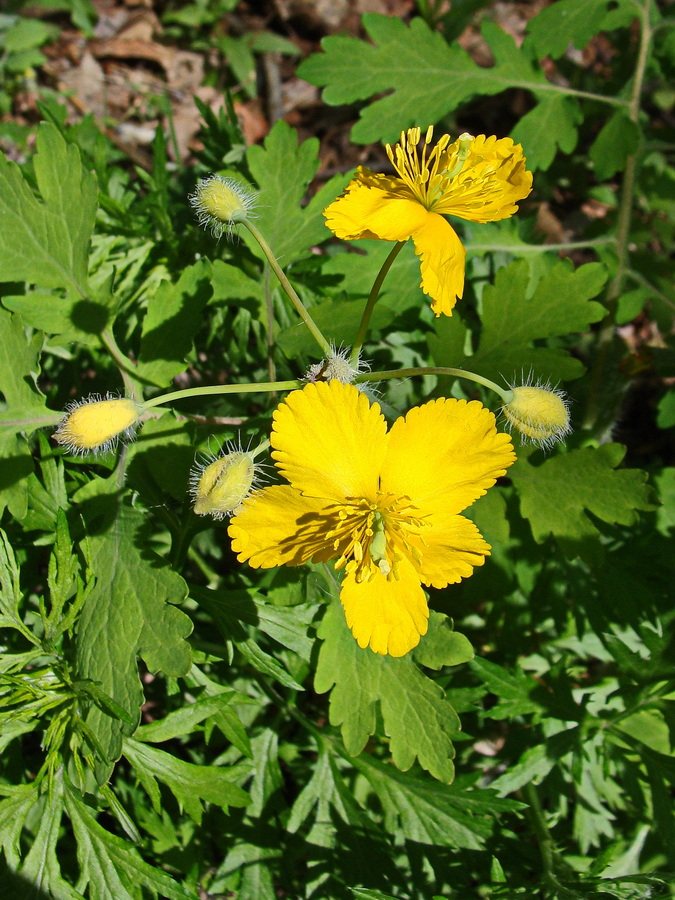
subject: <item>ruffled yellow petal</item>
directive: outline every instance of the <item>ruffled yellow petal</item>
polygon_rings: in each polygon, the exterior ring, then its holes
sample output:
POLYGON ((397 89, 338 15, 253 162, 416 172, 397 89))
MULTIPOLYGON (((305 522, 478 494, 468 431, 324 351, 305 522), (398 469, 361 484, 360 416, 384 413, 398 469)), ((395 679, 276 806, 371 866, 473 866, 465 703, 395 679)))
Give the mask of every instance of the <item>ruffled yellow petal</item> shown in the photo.
POLYGON ((341 591, 341 601, 348 625, 361 648, 369 647, 376 653, 398 657, 403 656, 418 644, 421 636, 427 632, 429 614, 427 601, 418 576, 409 564, 401 563, 399 580, 389 580, 379 572, 375 573, 370 581, 357 583, 352 575, 345 576, 341 591))
POLYGON ((285 485, 276 485, 254 492, 242 505, 230 522, 228 533, 232 540, 232 547, 240 562, 247 561, 253 568, 269 568, 280 565, 298 566, 312 559, 318 562, 329 560, 337 556, 331 542, 326 541, 325 515, 325 505, 323 501, 303 496, 292 487, 285 485))
POLYGON ((420 512, 458 513, 485 493, 516 459, 509 435, 497 432, 495 416, 478 402, 442 398, 414 408, 403 418, 397 419, 390 432, 387 455, 382 467, 381 490, 396 495, 407 495, 420 512))
POLYGON ((387 438, 385 421, 378 404, 371 405, 367 397, 354 386, 333 381, 308 385, 290 394, 274 413, 274 425, 271 440, 278 468, 296 489, 307 495, 342 502, 347 498, 372 498, 377 494, 379 472, 386 450, 387 438))
POLYGON ((339 238, 349 240, 363 238, 371 238, 392 241, 405 241, 422 225, 427 214, 425 209, 410 193, 401 180, 376 174, 361 168, 356 178, 348 185, 344 194, 323 210, 327 227, 339 238))
POLYGON ((472 574, 474 568, 483 565, 485 559, 490 553, 490 545, 485 541, 475 525, 463 516, 438 513, 428 517, 427 522, 428 526, 421 535, 424 543, 421 549, 421 562, 415 565, 423 583, 441 589, 448 584, 456 583, 472 574))
MULTIPOLYGON (((517 202, 528 196, 532 188, 532 173, 527 170, 521 145, 517 145, 509 138, 500 139, 480 135, 473 139, 469 155, 462 168, 445 193, 441 201, 434 204, 434 212, 460 217, 476 223, 495 221, 509 217, 517 211, 517 202)), ((457 143, 447 148, 450 155, 457 143)))
POLYGON ((432 298, 431 306, 436 315, 451 315, 457 299, 462 297, 464 284, 465 258, 465 250, 455 232, 445 219, 434 213, 428 213, 422 226, 412 233, 415 249, 421 263, 421 286, 423 291, 432 298))

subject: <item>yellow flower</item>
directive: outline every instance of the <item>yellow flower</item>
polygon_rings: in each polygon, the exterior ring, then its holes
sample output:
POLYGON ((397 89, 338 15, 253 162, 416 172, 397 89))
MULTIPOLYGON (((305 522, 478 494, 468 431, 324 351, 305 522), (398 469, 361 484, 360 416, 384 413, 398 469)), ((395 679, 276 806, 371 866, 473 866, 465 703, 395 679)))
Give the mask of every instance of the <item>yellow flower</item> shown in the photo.
POLYGON ((90 451, 105 452, 113 448, 120 437, 129 438, 133 435, 133 429, 139 419, 140 407, 132 399, 108 397, 104 399, 97 395, 93 395, 83 401, 74 402, 67 409, 67 413, 54 433, 54 439, 68 449, 71 453, 80 454, 90 451))
POLYGON ((360 647, 400 657, 416 646, 427 629, 428 607, 422 584, 441 588, 470 575, 474 567, 482 565, 490 549, 472 522, 458 514, 484 493, 515 459, 509 436, 496 430, 494 416, 477 401, 439 399, 413 409, 388 431, 381 409, 354 386, 334 381, 311 384, 290 394, 275 412, 271 442, 277 467, 289 483, 268 487, 251 495, 232 519, 228 530, 239 559, 260 568, 335 560, 335 569, 345 569, 340 596, 349 626, 360 647))
POLYGON ((517 211, 517 202, 528 196, 532 186, 532 174, 526 170, 522 147, 508 138, 462 135, 452 144, 449 135, 444 135, 427 155, 434 128, 428 127, 421 153, 418 148, 421 132, 418 127, 401 134, 400 144, 385 147, 398 176, 393 177, 377 174, 361 166, 343 195, 323 210, 327 226, 340 238, 348 240, 364 238, 398 241, 412 239, 421 262, 421 287, 432 299, 432 308, 436 314, 451 315, 457 298, 462 298, 464 283, 465 251, 456 233, 443 216, 451 215, 477 223, 495 221, 509 217, 517 211))

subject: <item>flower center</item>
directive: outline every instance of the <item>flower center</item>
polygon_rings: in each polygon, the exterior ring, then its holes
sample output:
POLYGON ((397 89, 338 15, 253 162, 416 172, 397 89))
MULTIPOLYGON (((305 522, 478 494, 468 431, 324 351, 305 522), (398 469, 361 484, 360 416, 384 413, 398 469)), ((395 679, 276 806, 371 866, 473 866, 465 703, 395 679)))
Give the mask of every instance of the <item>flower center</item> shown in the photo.
POLYGON ((355 499, 334 506, 328 511, 329 529, 325 538, 339 554, 335 569, 344 568, 355 576, 357 582, 369 581, 378 570, 390 580, 398 578, 398 565, 403 558, 419 564, 422 560, 419 549, 420 533, 426 524, 408 498, 379 493, 374 501, 363 498, 355 499))
POLYGON ((393 149, 387 143, 386 150, 391 162, 402 181, 406 184, 414 196, 427 210, 432 211, 447 197, 452 183, 460 173, 469 155, 473 137, 465 133, 461 135, 450 151, 446 150, 451 138, 443 134, 433 149, 426 155, 433 136, 433 126, 428 126, 421 154, 418 147, 421 136, 421 128, 413 128, 401 133, 400 141, 393 149))

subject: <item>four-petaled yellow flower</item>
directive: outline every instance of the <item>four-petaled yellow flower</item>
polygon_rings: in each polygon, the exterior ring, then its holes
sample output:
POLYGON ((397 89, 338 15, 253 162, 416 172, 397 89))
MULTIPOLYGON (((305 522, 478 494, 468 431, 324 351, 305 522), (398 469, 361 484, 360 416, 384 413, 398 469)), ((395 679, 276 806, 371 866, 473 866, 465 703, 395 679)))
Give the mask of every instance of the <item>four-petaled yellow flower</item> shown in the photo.
POLYGON ((385 147, 399 177, 384 176, 361 166, 343 195, 323 210, 327 225, 337 237, 348 240, 363 238, 402 241, 412 238, 421 263, 421 287, 432 299, 431 307, 436 314, 451 315, 457 298, 462 298, 464 285, 465 251, 456 233, 443 216, 450 215, 478 223, 495 221, 510 217, 517 211, 516 203, 529 195, 532 187, 532 175, 526 168, 522 148, 509 138, 462 135, 452 144, 449 135, 443 135, 427 156, 434 128, 428 127, 420 156, 418 146, 422 132, 417 127, 401 134, 400 144, 385 147))
POLYGON ((490 549, 473 522, 458 514, 486 492, 516 459, 509 435, 497 432, 494 415, 476 401, 439 399, 415 408, 394 423, 389 432, 378 403, 372 403, 355 386, 334 381, 314 383, 291 393, 275 412, 271 442, 276 465, 288 482, 254 492, 237 511, 228 529, 239 560, 261 568, 336 560, 334 567, 345 571, 340 594, 347 621, 360 647, 400 657, 416 646, 427 629, 428 607, 422 584, 441 588, 470 575, 474 567, 482 565, 490 549))

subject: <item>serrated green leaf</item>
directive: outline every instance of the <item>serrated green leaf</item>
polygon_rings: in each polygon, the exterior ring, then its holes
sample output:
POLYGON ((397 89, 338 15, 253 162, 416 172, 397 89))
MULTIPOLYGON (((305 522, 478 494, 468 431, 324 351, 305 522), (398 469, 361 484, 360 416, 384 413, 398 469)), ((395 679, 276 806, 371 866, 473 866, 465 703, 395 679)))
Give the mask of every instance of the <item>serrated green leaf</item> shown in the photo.
POLYGON ((456 43, 449 46, 439 32, 432 31, 422 18, 414 18, 409 26, 397 17, 373 13, 362 16, 363 25, 374 45, 352 38, 332 36, 322 40, 323 53, 313 55, 300 65, 298 75, 316 85, 324 87, 323 100, 330 105, 352 103, 386 91, 388 95, 366 106, 350 135, 358 143, 397 140, 401 130, 411 126, 425 127, 430 123, 436 123, 462 103, 479 94, 493 95, 514 87, 543 91, 547 96, 555 89, 516 46, 512 38, 491 22, 483 21, 483 33, 496 59, 495 67, 486 68, 476 65, 467 53, 456 43))
POLYGON ((640 470, 616 470, 625 454, 625 447, 618 444, 606 444, 596 448, 584 448, 547 459, 536 467, 522 457, 509 471, 518 492, 522 514, 529 520, 535 540, 541 544, 552 533, 569 559, 578 556, 590 562, 598 562, 602 554, 602 549, 597 539, 600 533, 587 513, 591 513, 602 521, 612 524, 633 525, 637 520, 637 511, 654 509, 646 474, 640 470))
POLYGON ((247 806, 251 801, 249 795, 234 782, 242 776, 242 768, 210 766, 204 766, 186 762, 168 753, 130 738, 124 741, 123 752, 142 782, 150 778, 160 780, 170 788, 181 807, 198 825, 201 821, 203 811, 202 802, 211 802, 227 811, 230 806, 239 807, 247 806))
POLYGON ((578 127, 583 120, 583 115, 577 98, 561 95, 544 98, 520 119, 511 133, 512 139, 526 148, 527 167, 533 171, 548 169, 559 150, 569 155, 575 149, 578 139, 578 127))
MULTIPOLYGON (((326 338, 336 347, 351 345, 355 338, 364 305, 361 301, 349 301, 331 300, 311 308, 311 316, 326 338)), ((287 356, 293 358, 300 355, 316 355, 316 341, 302 322, 280 331, 277 342, 287 356)), ((370 331, 383 330, 393 321, 394 313, 386 305, 377 303, 370 321, 370 331)))
POLYGON ((421 673, 410 656, 399 658, 378 655, 367 649, 360 649, 346 625, 344 614, 338 602, 334 601, 327 609, 318 632, 322 641, 315 678, 315 688, 318 693, 330 692, 330 723, 340 727, 347 752, 354 756, 360 753, 376 727, 376 708, 379 703, 393 761, 398 768, 405 771, 418 759, 420 765, 441 781, 450 782, 454 775, 452 738, 460 729, 459 719, 439 686, 421 673))
MULTIPOLYGON (((283 268, 301 255, 306 255, 311 246, 329 239, 331 235, 324 222, 322 211, 342 190, 348 181, 348 176, 335 176, 322 186, 305 206, 301 205, 309 184, 316 174, 319 164, 318 156, 319 142, 315 137, 298 144, 298 134, 280 119, 265 139, 263 147, 255 145, 248 148, 247 159, 250 170, 260 190, 256 210, 256 225, 262 233, 283 268)), ((251 241, 250 246, 259 256, 262 252, 256 243, 251 241)))
POLYGON ((211 267, 209 261, 202 260, 184 269, 176 284, 162 283, 150 301, 143 323, 140 353, 135 374, 140 378, 162 387, 167 386, 173 377, 185 371, 188 364, 186 358, 192 349, 194 336, 203 323, 202 311, 212 294, 210 281, 211 267))
POLYGON ((259 817, 273 796, 279 791, 283 784, 283 778, 279 763, 279 757, 278 736, 270 729, 265 729, 251 741, 253 757, 253 779, 250 789, 250 805, 247 811, 252 817, 259 817))
POLYGON ((386 830, 393 834, 400 830, 407 839, 420 843, 469 849, 481 849, 493 830, 496 816, 503 812, 524 808, 521 803, 498 798, 494 792, 485 790, 469 792, 465 789, 421 779, 399 772, 367 755, 363 755, 354 761, 354 765, 368 780, 383 806, 386 830))
POLYGON ((196 900, 196 895, 184 888, 163 871, 150 865, 143 860, 134 846, 103 828, 96 820, 78 793, 72 789, 67 789, 65 796, 65 802, 77 843, 77 854, 81 872, 79 884, 82 888, 88 887, 88 900, 137 900, 139 884, 151 892, 152 896, 158 896, 172 900, 196 900))
MULTIPOLYGON (((322 269, 325 275, 340 276, 341 280, 337 287, 340 292, 344 292, 353 297, 360 297, 364 305, 373 284, 391 250, 391 245, 387 242, 376 240, 356 240, 345 243, 345 252, 337 253, 326 261, 322 269)), ((430 302, 421 290, 419 273, 420 263, 412 242, 408 241, 394 261, 384 282, 375 311, 376 313, 380 303, 397 314, 413 309, 418 310, 430 302)), ((352 332, 356 329, 353 323, 352 332)))
MULTIPOLYGON (((113 496, 97 498, 87 516, 90 538, 92 571, 100 574, 83 607, 76 631, 76 672, 78 677, 100 683, 101 690, 124 707, 135 723, 139 720, 143 695, 137 669, 137 656, 142 656, 151 672, 160 670, 170 675, 183 675, 191 665, 190 649, 186 639, 192 629, 192 622, 183 612, 170 604, 183 602, 188 592, 184 581, 146 547, 145 529, 147 524, 143 514, 113 496)), ((108 756, 108 761, 97 761, 97 775, 102 782, 107 779, 113 763, 121 754, 122 734, 130 734, 135 730, 93 706, 85 719, 108 756)))
POLYGON ((578 725, 572 728, 564 730, 550 737, 546 741, 527 748, 515 765, 510 766, 506 772, 491 783, 490 787, 504 797, 531 782, 539 783, 559 762, 561 758, 578 746, 580 737, 578 725))
POLYGON ((44 122, 38 127, 34 168, 41 200, 34 196, 17 165, 0 154, 0 267, 5 281, 23 281, 49 288, 64 287, 84 298, 87 293, 88 248, 97 208, 97 182, 94 175, 83 170, 78 147, 67 144, 55 126, 44 122))
POLYGON ((470 661, 474 656, 474 650, 466 636, 453 631, 452 622, 446 615, 431 611, 429 618, 429 627, 424 639, 413 651, 413 656, 418 664, 437 670, 445 666, 454 666, 470 661))
POLYGON ((640 128, 629 116, 627 111, 618 110, 610 117, 601 130, 589 150, 589 156, 594 165, 596 175, 599 180, 605 180, 620 171, 624 170, 627 157, 636 152, 640 138, 640 128))
POLYGON ((499 698, 499 702, 487 711, 486 716, 494 719, 509 718, 515 716, 539 711, 541 706, 530 697, 531 693, 536 687, 536 683, 533 678, 518 669, 513 674, 492 661, 476 657, 470 664, 472 669, 489 689, 493 693, 499 698))
POLYGON ((64 805, 62 776, 58 776, 53 782, 51 791, 47 794, 45 806, 39 821, 39 826, 29 851, 18 872, 23 880, 23 892, 20 887, 15 895, 16 900, 28 900, 42 893, 55 900, 84 900, 83 896, 62 878, 57 846, 64 805))
POLYGON ((562 349, 532 346, 533 341, 588 330, 589 324, 602 319, 605 307, 591 299, 599 293, 606 279, 606 272, 602 264, 592 263, 582 266, 575 271, 569 261, 561 261, 539 280, 533 293, 529 288, 530 272, 527 260, 517 260, 499 270, 493 286, 487 285, 482 296, 482 329, 478 347, 472 355, 465 355, 466 327, 457 316, 440 318, 435 321, 436 337, 429 337, 429 346, 436 364, 467 368, 498 382, 515 379, 517 384, 524 373, 541 377, 544 382, 563 380, 579 377, 583 371, 581 364, 562 349))
POLYGON ((528 22, 527 30, 529 38, 528 43, 534 43, 537 57, 551 56, 555 59, 563 55, 571 43, 576 49, 583 49, 593 36, 600 31, 629 24, 636 15, 635 5, 629 0, 595 0, 591 3, 586 0, 557 0, 557 2, 541 9, 539 13, 528 22))
POLYGON ((37 783, 33 783, 15 786, 7 784, 0 785, 0 795, 5 795, 5 799, 0 802, 0 844, 4 851, 7 864, 14 871, 18 868, 20 861, 20 838, 27 816, 39 798, 39 789, 37 783))
POLYGON ((142 742, 159 743, 192 733, 200 723, 222 711, 238 694, 234 691, 224 690, 223 692, 211 697, 188 704, 147 725, 140 726, 134 733, 134 739, 142 742))

